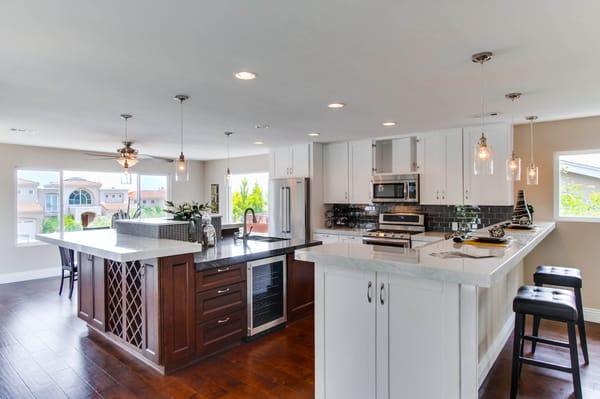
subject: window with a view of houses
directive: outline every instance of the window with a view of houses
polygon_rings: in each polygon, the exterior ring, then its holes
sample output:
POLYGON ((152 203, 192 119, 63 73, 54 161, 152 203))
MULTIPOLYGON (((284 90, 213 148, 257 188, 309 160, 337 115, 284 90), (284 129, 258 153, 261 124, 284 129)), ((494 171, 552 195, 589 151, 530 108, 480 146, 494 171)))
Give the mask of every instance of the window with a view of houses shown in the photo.
POLYGON ((581 221, 600 221, 600 151, 557 153, 555 157, 555 177, 557 181, 555 185, 555 208, 556 218, 564 220, 581 221))
POLYGON ((35 235, 39 233, 51 233, 63 231, 74 231, 87 229, 110 228, 112 215, 120 210, 129 211, 131 215, 140 207, 142 218, 164 217, 163 206, 168 197, 168 177, 164 175, 132 175, 132 183, 122 184, 121 173, 69 171, 47 171, 18 169, 17 173, 16 186, 17 210, 17 244, 36 243, 35 235), (63 196, 61 201, 61 191, 63 196))

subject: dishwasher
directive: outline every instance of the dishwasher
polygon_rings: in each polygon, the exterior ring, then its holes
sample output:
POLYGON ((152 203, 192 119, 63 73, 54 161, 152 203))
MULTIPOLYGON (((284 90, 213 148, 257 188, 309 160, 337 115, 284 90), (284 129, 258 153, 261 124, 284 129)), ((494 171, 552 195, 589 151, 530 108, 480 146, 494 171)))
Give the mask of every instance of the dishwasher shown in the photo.
POLYGON ((287 293, 286 286, 287 282, 286 269, 286 257, 283 255, 252 261, 247 263, 247 296, 248 303, 247 332, 247 336, 250 337, 283 324, 287 321, 286 297, 287 293))

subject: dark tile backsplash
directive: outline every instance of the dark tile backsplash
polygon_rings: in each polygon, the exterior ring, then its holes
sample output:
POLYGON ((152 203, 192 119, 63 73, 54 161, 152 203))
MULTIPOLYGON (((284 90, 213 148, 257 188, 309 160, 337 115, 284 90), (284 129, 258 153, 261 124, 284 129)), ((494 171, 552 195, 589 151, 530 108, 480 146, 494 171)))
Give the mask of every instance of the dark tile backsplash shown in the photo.
POLYGON ((431 231, 452 231, 452 223, 457 222, 460 228, 466 225, 476 223, 478 228, 488 226, 503 221, 511 219, 513 206, 458 206, 436 205, 397 205, 393 204, 359 205, 336 204, 327 207, 334 212, 334 219, 338 221, 342 220, 350 223, 352 227, 368 227, 372 224, 377 223, 379 213, 386 212, 408 212, 425 214, 426 230, 431 231))

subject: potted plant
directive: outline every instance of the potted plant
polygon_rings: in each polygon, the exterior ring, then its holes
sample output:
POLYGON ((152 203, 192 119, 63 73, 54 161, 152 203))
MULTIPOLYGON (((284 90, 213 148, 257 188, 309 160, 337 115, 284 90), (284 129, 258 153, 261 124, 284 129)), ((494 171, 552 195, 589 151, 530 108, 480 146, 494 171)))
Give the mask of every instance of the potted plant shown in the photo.
POLYGON ((202 204, 194 201, 190 202, 183 202, 177 205, 176 205, 171 201, 166 201, 164 211, 169 214, 173 215, 173 220, 188 221, 188 240, 195 243, 198 239, 198 232, 196 219, 201 218, 202 214, 210 212, 210 207, 208 203, 202 204))

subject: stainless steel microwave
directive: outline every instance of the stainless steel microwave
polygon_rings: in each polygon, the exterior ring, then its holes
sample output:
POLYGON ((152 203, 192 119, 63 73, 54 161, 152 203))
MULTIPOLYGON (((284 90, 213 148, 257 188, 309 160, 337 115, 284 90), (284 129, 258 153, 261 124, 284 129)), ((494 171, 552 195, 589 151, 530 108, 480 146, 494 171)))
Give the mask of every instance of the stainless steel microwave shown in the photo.
POLYGON ((372 203, 382 203, 386 202, 393 203, 419 203, 419 174, 408 174, 406 175, 377 175, 373 176, 372 185, 372 203))

